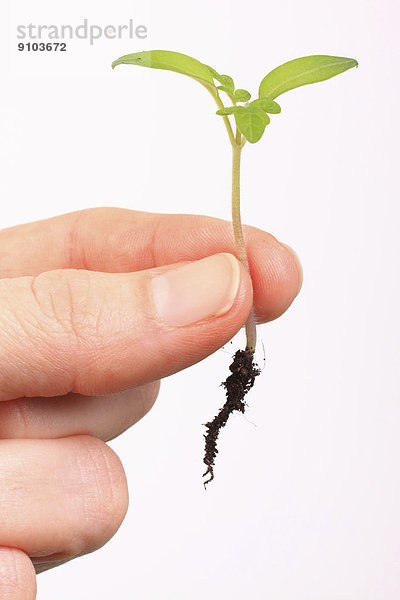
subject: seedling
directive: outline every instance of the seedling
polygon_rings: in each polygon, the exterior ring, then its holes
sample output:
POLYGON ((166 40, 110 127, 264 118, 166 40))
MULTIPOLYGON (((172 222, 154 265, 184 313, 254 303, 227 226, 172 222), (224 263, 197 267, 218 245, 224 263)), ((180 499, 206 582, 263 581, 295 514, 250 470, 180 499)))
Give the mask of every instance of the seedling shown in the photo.
MULTIPOLYGON (((246 142, 257 143, 263 135, 266 127, 270 122, 269 114, 279 114, 282 108, 274 100, 285 92, 301 86, 326 80, 358 65, 356 60, 348 58, 324 55, 315 55, 298 58, 280 65, 267 74, 260 83, 257 99, 250 101, 251 95, 246 89, 236 88, 232 77, 218 72, 213 68, 187 55, 170 51, 157 50, 140 52, 122 56, 112 63, 113 70, 119 63, 168 70, 186 75, 196 80, 206 88, 215 101, 218 108, 216 114, 222 117, 232 149, 232 197, 231 202, 232 220, 237 256, 249 272, 249 267, 241 222, 240 207, 240 167, 241 153, 246 142), (224 93, 230 105, 223 104, 220 92, 224 93)), ((214 477, 214 468, 219 432, 234 411, 244 412, 246 405, 244 397, 254 384, 255 378, 260 372, 254 360, 256 344, 256 320, 253 306, 245 326, 246 334, 246 348, 236 352, 230 367, 231 374, 223 384, 226 391, 226 402, 214 419, 206 424, 204 464, 208 467, 203 477, 209 476, 204 485, 210 482, 214 477)))

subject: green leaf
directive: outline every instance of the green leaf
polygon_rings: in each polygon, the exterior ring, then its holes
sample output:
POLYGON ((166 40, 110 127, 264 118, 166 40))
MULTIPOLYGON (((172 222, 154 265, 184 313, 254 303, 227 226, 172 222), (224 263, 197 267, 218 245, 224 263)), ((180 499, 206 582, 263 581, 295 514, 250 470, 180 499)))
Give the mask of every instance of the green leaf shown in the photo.
POLYGON ((227 75, 218 73, 216 70, 208 65, 205 65, 210 71, 214 79, 216 79, 222 86, 222 87, 218 89, 223 89, 223 91, 227 91, 225 89, 226 87, 228 91, 233 93, 234 91, 234 83, 232 77, 231 77, 227 75))
POLYGON ((219 75, 218 81, 231 92, 233 93, 234 91, 234 84, 233 80, 230 76, 226 75, 219 75))
POLYGON ((348 58, 323 55, 314 55, 295 59, 279 66, 266 75, 261 82, 259 89, 259 97, 266 97, 273 99, 285 92, 300 86, 322 81, 330 78, 358 65, 356 60, 348 58))
POLYGON ((270 121, 269 117, 260 107, 247 105, 249 106, 236 106, 226 107, 217 111, 217 115, 225 116, 234 114, 237 127, 247 140, 252 143, 259 141, 263 134, 266 126, 270 121))
POLYGON ((217 111, 216 112, 217 115, 225 116, 233 114, 243 107, 231 106, 233 107, 226 107, 217 111))
POLYGON ((118 64, 128 64, 172 71, 183 74, 207 83, 214 86, 213 76, 208 66, 189 56, 176 52, 160 50, 140 52, 123 56, 114 61, 112 65, 113 70, 118 64))
POLYGON ((209 66, 206 68, 208 68, 212 74, 213 78, 217 80, 221 85, 217 86, 217 89, 225 92, 231 98, 232 102, 236 101, 234 93, 234 83, 233 78, 229 76, 224 74, 219 74, 216 70, 209 66))
POLYGON ((217 79, 219 82, 219 79, 218 79, 220 76, 218 72, 214 69, 211 67, 207 65, 205 65, 210 71, 214 79, 217 79))
POLYGON ((263 134, 266 126, 270 121, 269 116, 264 111, 254 106, 251 110, 247 107, 233 107, 237 109, 234 113, 237 126, 240 131, 249 142, 252 143, 259 141, 263 134))
POLYGON ((281 112, 281 108, 279 104, 268 98, 262 98, 252 101, 248 106, 249 108, 253 107, 262 109, 264 111, 271 114, 277 114, 281 112))
POLYGON ((236 90, 235 91, 235 100, 238 102, 246 102, 251 99, 251 95, 247 90, 243 89, 238 89, 236 90))
POLYGON ((228 87, 221 85, 216 87, 218 88, 216 89, 223 91, 233 100, 234 100, 234 95, 233 95, 231 90, 228 87))

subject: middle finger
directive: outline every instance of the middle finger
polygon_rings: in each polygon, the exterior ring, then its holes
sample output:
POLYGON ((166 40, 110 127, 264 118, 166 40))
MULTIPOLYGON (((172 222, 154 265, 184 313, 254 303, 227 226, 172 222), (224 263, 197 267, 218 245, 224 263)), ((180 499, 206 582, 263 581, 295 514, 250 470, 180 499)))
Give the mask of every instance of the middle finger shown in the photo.
POLYGON ((22 398, 0 402, 0 439, 21 438, 54 438, 70 436, 81 434, 88 434, 104 441, 108 441, 119 435, 138 421, 151 409, 158 395, 160 384, 158 380, 147 384, 116 393, 103 396, 87 396, 71 393, 63 396, 53 397, 22 398))

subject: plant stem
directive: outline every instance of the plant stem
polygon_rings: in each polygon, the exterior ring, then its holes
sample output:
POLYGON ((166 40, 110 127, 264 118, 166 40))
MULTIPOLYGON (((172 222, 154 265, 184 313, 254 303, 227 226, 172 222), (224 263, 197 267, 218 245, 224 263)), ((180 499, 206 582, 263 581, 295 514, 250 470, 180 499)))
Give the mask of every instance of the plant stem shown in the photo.
MULTIPOLYGON (((213 86, 205 82, 198 80, 203 86, 207 89, 214 99, 219 109, 225 108, 223 103, 220 97, 217 89, 213 86)), ((235 143, 235 140, 230 121, 227 116, 223 116, 224 125, 225 125, 231 145, 235 143)))
MULTIPOLYGON (((236 247, 239 259, 250 274, 241 221, 240 206, 240 165, 241 151, 246 141, 237 127, 235 136, 228 116, 223 116, 223 120, 231 143, 233 153, 232 168, 232 221, 236 247)), ((255 313, 253 305, 245 325, 246 335, 246 350, 254 353, 257 339, 255 313)), ((215 87, 209 84, 199 80, 199 81, 212 95, 219 109, 225 108, 215 87)))
MULTIPOLYGON (((242 145, 241 140, 241 134, 237 130, 236 135, 236 139, 232 145, 232 202, 231 206, 232 212, 232 221, 236 246, 239 259, 250 274, 241 221, 240 206, 240 165, 242 145)), ((254 304, 245 325, 246 333, 246 349, 254 353, 256 345, 256 326, 254 308, 254 304)))

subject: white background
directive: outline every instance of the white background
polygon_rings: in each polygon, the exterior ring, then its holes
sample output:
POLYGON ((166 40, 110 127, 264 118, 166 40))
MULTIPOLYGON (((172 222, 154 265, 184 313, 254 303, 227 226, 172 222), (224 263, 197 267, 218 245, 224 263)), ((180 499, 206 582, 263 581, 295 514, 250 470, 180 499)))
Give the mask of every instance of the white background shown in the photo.
POLYGON ((261 143, 246 146, 243 159, 243 220, 269 231, 296 249, 305 268, 302 294, 282 318, 259 329, 266 353, 266 366, 249 398, 248 414, 235 416, 221 435, 215 482, 205 492, 202 485, 203 423, 214 414, 225 398, 218 382, 225 379, 231 355, 243 337, 196 366, 163 381, 158 403, 144 420, 111 444, 124 462, 132 501, 124 524, 104 549, 39 576, 39 600, 204 600, 397 600, 400 596, 400 356, 399 65, 399 8, 397 0, 310 0, 189 2, 175 0, 64 2, 18 0, 3 17, 0 146, 2 171, 0 217, 4 227, 90 206, 109 205, 159 212, 200 213, 229 219, 230 146, 210 96, 195 82, 178 74, 127 67, 110 70, 110 62, 123 53, 163 48, 187 53, 234 77, 238 85, 256 92, 261 78, 279 63, 308 53, 356 57, 361 66, 329 81, 295 90, 281 97, 282 115, 273 116, 261 143), (15 26, 31 23, 80 25, 84 18, 101 25, 125 23, 131 18, 148 26, 148 40, 72 41, 64 54, 18 53, 15 26))

